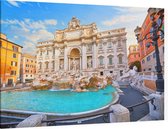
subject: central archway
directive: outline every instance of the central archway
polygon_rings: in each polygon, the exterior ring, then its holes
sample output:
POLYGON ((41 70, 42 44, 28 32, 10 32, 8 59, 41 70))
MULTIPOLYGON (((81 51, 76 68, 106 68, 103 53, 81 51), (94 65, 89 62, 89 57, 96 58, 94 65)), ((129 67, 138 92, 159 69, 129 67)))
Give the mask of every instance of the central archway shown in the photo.
POLYGON ((69 60, 69 70, 71 70, 76 71, 80 69, 80 50, 78 48, 74 48, 70 51, 69 60))
POLYGON ((70 53, 70 58, 80 58, 80 52, 78 48, 73 48, 70 53))

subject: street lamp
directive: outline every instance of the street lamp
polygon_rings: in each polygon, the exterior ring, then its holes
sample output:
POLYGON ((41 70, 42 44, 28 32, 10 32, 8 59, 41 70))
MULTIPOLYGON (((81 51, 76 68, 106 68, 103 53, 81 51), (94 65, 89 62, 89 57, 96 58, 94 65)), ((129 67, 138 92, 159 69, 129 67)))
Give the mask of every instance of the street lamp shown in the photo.
POLYGON ((158 45, 158 40, 160 36, 164 35, 164 31, 161 28, 163 23, 164 13, 164 9, 159 9, 157 12, 155 8, 154 8, 152 13, 150 13, 150 19, 152 24, 151 25, 151 31, 147 33, 143 38, 141 34, 140 35, 141 28, 137 26, 137 27, 134 31, 138 41, 138 43, 143 41, 146 40, 151 41, 147 43, 146 42, 146 47, 149 48, 152 44, 155 48, 156 58, 156 67, 155 67, 157 74, 156 87, 157 92, 161 92, 160 93, 164 92, 164 81, 162 71, 162 67, 160 61, 158 45), (155 16, 158 15, 159 17, 156 22, 155 16), (160 31, 162 35, 157 34, 159 33, 160 31))

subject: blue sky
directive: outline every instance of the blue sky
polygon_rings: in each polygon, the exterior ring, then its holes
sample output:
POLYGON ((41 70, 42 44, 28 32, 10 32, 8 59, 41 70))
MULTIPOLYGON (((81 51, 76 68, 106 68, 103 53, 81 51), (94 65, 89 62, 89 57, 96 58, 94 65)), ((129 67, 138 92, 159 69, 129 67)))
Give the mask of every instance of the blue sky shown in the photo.
POLYGON ((121 28, 125 27, 127 32, 127 46, 136 42, 134 31, 137 25, 142 25, 143 22, 147 13, 147 8, 139 8, 108 6, 87 5, 75 4, 68 4, 36 2, 24 2, 8 1, 2 0, 1 3, 2 14, 1 17, 1 32, 7 35, 8 39, 18 44, 23 46, 23 52, 31 53, 35 53, 35 47, 37 42, 55 38, 54 37, 54 34, 57 29, 62 29, 66 28, 68 23, 74 15, 80 20, 81 24, 89 24, 95 22, 99 31, 121 28))

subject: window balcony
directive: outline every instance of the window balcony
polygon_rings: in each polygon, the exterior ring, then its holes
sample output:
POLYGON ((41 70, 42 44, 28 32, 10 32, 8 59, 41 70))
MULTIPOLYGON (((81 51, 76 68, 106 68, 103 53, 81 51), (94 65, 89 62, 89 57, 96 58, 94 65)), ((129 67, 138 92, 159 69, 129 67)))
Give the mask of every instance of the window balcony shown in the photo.
POLYGON ((105 68, 105 65, 103 64, 99 64, 98 68, 105 68))
POLYGON ((39 56, 39 60, 43 60, 42 56, 39 56))
POLYGON ((55 59, 55 55, 54 56, 53 54, 52 59, 55 59))
POLYGON ((52 67, 51 72, 54 72, 56 70, 53 68, 52 67))
POLYGON ((118 66, 117 64, 118 68, 124 68, 126 66, 123 64, 118 64, 118 66))
POLYGON ((42 73, 42 70, 40 69, 39 68, 38 73, 42 73))
POLYGON ((48 72, 49 72, 49 69, 48 68, 43 71, 48 72))
POLYGON ((105 52, 102 50, 98 50, 98 54, 101 54, 105 52))
POLYGON ((46 60, 50 58, 49 57, 48 54, 45 58, 46 60))
POLYGON ((115 67, 115 65, 113 64, 108 64, 108 68, 110 69, 115 67))

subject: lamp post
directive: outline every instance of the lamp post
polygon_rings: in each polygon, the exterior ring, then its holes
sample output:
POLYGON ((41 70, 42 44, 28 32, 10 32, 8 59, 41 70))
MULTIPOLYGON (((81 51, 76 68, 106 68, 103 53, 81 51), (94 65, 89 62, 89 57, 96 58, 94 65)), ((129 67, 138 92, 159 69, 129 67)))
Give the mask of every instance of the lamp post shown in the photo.
POLYGON ((152 24, 151 27, 151 31, 147 33, 143 38, 140 33, 141 29, 141 28, 137 26, 137 27, 134 31, 138 41, 138 43, 143 41, 145 40, 147 40, 145 41, 150 40, 150 42, 146 43, 146 47, 149 48, 152 44, 155 48, 156 60, 156 67, 155 67, 157 74, 156 87, 156 91, 161 93, 164 92, 164 81, 162 71, 162 67, 160 62, 159 51, 158 44, 158 40, 160 36, 164 35, 164 31, 162 30, 161 29, 163 23, 164 13, 164 9, 159 9, 157 12, 154 8, 155 12, 154 10, 151 14, 150 12, 150 19, 152 24), (155 16, 158 15, 159 17, 156 22, 155 16), (162 35, 157 34, 159 33, 160 31, 162 35))

